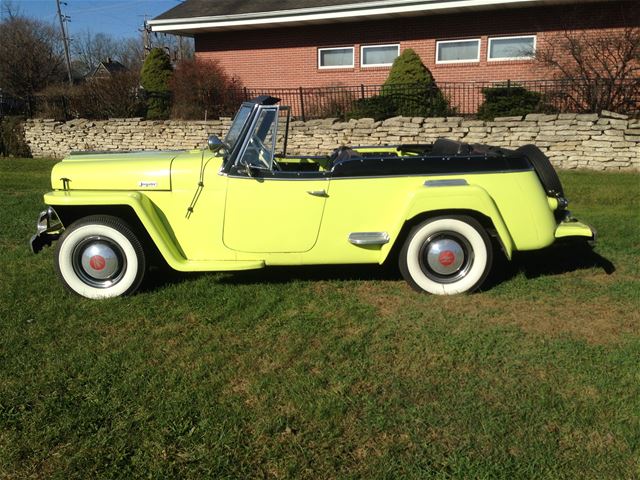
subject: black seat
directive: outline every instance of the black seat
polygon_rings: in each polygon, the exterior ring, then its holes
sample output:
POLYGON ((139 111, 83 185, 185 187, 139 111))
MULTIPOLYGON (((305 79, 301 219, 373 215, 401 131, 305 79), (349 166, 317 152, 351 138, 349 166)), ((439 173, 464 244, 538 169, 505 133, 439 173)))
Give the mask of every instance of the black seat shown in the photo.
POLYGON ((468 155, 472 150, 471 146, 468 144, 444 138, 440 138, 434 142, 431 152, 431 155, 443 156, 462 155, 468 155))
POLYGON ((345 146, 340 146, 331 153, 329 167, 341 162, 353 159, 359 159, 363 157, 356 151, 349 147, 345 146))

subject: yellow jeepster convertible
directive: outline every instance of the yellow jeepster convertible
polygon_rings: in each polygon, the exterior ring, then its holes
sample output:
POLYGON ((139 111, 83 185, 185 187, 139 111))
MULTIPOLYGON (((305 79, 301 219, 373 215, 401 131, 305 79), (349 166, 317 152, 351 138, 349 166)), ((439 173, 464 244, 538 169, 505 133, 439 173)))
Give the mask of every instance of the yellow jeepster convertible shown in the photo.
POLYGON ((491 270, 494 249, 510 259, 513 252, 545 248, 562 237, 582 237, 594 241, 595 231, 570 216, 559 179, 545 155, 532 144, 513 150, 441 139, 432 144, 362 147, 339 147, 327 156, 286 156, 286 140, 289 124, 288 108, 277 106, 278 99, 264 96, 242 104, 224 140, 211 136, 208 149, 182 152, 73 153, 52 168, 52 191, 43 196, 48 209, 41 213, 30 245, 34 253, 58 239, 55 256, 57 274, 68 289, 87 298, 112 297, 132 293, 140 286, 151 259, 158 258, 177 271, 227 271, 257 269, 272 265, 351 264, 382 264, 392 251, 397 254, 401 274, 414 289, 437 294, 457 294, 479 288, 491 270))

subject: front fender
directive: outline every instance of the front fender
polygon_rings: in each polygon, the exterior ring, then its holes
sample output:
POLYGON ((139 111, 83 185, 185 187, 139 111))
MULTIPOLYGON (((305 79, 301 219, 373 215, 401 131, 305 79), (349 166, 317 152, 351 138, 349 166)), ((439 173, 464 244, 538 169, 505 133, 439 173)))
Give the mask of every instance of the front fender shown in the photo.
MULTIPOLYGON (((408 197, 404 211, 400 221, 395 227, 392 237, 397 239, 404 225, 418 216, 432 212, 449 212, 453 214, 457 212, 476 212, 490 219, 502 245, 506 256, 510 259, 515 246, 504 220, 492 198, 485 189, 476 185, 461 185, 459 186, 450 186, 428 187, 415 191, 408 197)), ((390 252, 388 247, 386 254, 390 252)))
POLYGON ((110 192, 82 191, 53 191, 44 195, 44 200, 47 205, 63 207, 122 206, 122 205, 131 207, 146 230, 160 253, 171 268, 180 271, 215 271, 238 270, 261 268, 265 265, 263 261, 213 260, 188 260, 179 245, 170 227, 163 221, 153 203, 144 193, 130 191, 110 192))
POLYGON ((44 200, 47 205, 64 207, 83 206, 108 206, 123 205, 131 207, 150 236, 156 246, 167 262, 173 267, 173 263, 179 263, 185 259, 184 253, 180 249, 172 234, 159 217, 153 204, 146 195, 138 192, 124 191, 114 192, 78 191, 53 191, 44 195, 44 200))

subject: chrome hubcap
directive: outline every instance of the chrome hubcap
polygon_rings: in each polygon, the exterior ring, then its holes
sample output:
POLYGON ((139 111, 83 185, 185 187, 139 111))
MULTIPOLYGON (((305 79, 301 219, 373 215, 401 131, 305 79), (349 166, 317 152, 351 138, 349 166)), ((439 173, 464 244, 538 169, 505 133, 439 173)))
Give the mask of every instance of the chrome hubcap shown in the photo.
POLYGON ((111 277, 119 270, 119 261, 114 250, 107 244, 103 242, 96 242, 89 245, 82 253, 81 264, 86 273, 94 278, 103 280, 111 277))
POLYGON ((424 243, 420 252, 420 266, 424 273, 431 279, 440 283, 450 283, 458 280, 465 276, 469 271, 473 263, 473 251, 468 241, 462 236, 454 232, 443 232, 430 236, 424 243))
POLYGON ((99 288, 106 288, 111 286, 118 282, 122 277, 124 273, 126 264, 125 257, 120 247, 109 239, 95 236, 85 239, 75 247, 73 255, 73 264, 74 270, 81 280, 89 285, 99 288))
POLYGON ((463 264, 465 259, 465 254, 461 245, 453 239, 443 238, 429 243, 427 247, 427 262, 429 267, 435 272, 441 275, 450 275, 458 271, 463 264))

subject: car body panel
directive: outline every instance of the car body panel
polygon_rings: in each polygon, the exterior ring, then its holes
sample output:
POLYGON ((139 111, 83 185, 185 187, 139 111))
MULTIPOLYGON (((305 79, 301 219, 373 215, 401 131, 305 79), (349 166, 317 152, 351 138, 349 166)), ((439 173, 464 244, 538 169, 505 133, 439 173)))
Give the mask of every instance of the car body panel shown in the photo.
POLYGON ((171 179, 170 170, 173 159, 181 152, 173 151, 169 152, 135 152, 111 154, 100 153, 90 154, 72 154, 53 167, 51 175, 51 181, 53 189, 61 189, 70 188, 82 190, 163 190, 167 191, 171 190, 171 179), (126 171, 126 175, 121 174, 126 171))
POLYGON ((325 179, 311 180, 260 180, 249 177, 237 177, 229 176, 227 182, 223 238, 224 244, 232 250, 256 253, 294 253, 307 252, 313 248, 317 240, 329 188, 329 181, 325 179))
MULTIPOLYGON (((174 156, 171 162, 171 190, 124 191, 120 192, 72 189, 47 195, 44 202, 50 205, 122 204, 132 206, 168 263, 178 270, 202 270, 201 266, 185 261, 259 261, 269 265, 285 265, 335 263, 382 263, 390 252, 405 222, 427 212, 476 212, 490 219, 508 259, 514 250, 534 250, 550 245, 556 237, 556 223, 547 198, 532 171, 511 172, 507 183, 503 173, 438 176, 397 176, 370 178, 333 178, 302 180, 284 180, 234 177, 221 173, 222 159, 200 151, 174 156), (360 246, 351 244, 347 239, 353 232, 386 232, 390 237, 388 244, 360 246), (198 189, 199 175, 204 164, 203 188, 198 189), (196 194, 199 201, 189 216, 189 207, 196 194), (447 186, 447 180, 462 180, 464 184, 447 186), (326 192, 326 197, 313 195, 308 192, 326 192), (163 229, 172 231, 171 235, 157 233, 163 229)), ((103 172, 101 186, 110 185, 141 171, 136 161, 124 165, 117 161, 120 170, 103 172)), ((89 163, 70 163, 57 170, 77 185, 76 178, 84 179, 94 166, 89 163)), ((155 171, 151 155, 144 160, 146 170, 155 171)))

